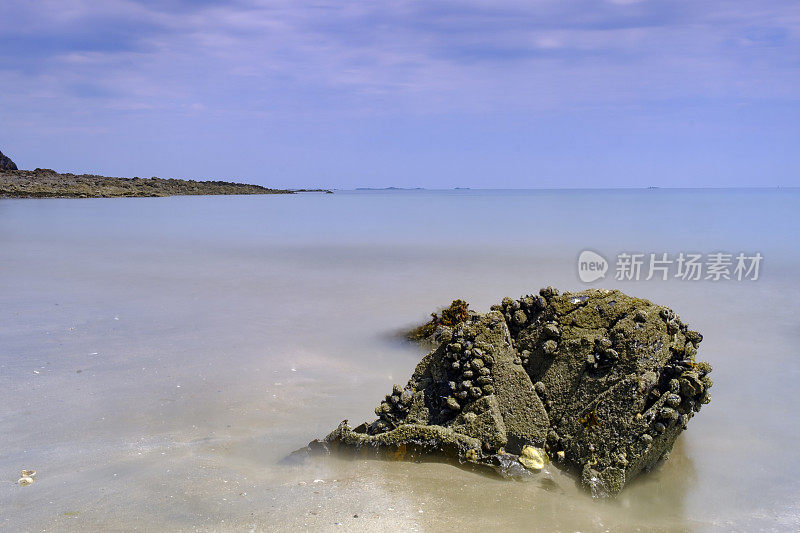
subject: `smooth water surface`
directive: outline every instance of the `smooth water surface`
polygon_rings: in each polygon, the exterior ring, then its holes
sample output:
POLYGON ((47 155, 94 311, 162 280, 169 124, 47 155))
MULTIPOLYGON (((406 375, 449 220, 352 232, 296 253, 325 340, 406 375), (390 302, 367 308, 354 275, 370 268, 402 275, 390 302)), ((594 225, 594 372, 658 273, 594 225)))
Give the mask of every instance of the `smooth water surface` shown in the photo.
POLYGON ((0 200, 0 525, 13 530, 312 530, 417 531, 502 529, 572 531, 765 529, 796 530, 800 525, 800 489, 796 384, 800 381, 798 275, 800 271, 800 193, 796 190, 620 190, 612 191, 382 191, 264 196, 62 200, 0 200), (432 310, 460 297, 482 312, 505 296, 518 297, 547 285, 566 290, 612 286, 670 307, 705 336, 699 355, 714 366, 713 400, 691 422, 666 464, 630 485, 616 501, 593 501, 571 479, 553 470, 554 484, 505 482, 444 465, 317 459, 294 465, 278 464, 288 453, 325 434, 345 418, 355 423, 374 418, 372 411, 393 383, 405 383, 422 354, 417 347, 396 340, 396 331, 424 320, 432 310), (760 252, 764 257, 759 281, 615 281, 613 271, 591 286, 578 281, 575 259, 586 248, 612 259, 618 252, 760 252), (24 488, 15 483, 22 468, 37 469, 36 483, 24 488))

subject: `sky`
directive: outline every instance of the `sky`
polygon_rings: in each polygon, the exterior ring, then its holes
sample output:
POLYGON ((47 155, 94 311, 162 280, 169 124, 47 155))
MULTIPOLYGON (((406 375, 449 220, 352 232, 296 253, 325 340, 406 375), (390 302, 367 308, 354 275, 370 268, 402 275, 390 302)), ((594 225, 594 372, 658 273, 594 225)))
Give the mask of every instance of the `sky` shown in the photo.
POLYGON ((461 0, 457 1, 149 0, 0 0, 0 148, 21 167, 107 175, 236 180, 278 187, 354 187, 507 188, 800 186, 800 3, 795 0, 461 0))

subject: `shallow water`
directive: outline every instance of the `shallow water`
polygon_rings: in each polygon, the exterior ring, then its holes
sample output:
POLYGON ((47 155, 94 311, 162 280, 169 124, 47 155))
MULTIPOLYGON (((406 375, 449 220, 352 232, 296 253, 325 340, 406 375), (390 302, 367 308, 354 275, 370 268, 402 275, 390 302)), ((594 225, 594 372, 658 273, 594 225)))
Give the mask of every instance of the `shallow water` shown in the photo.
POLYGON ((503 528, 513 530, 796 530, 800 524, 800 491, 796 384, 800 376, 797 277, 800 267, 800 193, 796 190, 706 191, 643 190, 637 191, 446 191, 346 192, 318 195, 72 200, 0 200, 0 526, 21 530, 354 530, 375 531, 503 528), (398 329, 424 320, 430 312, 460 296, 482 311, 505 296, 517 297, 551 284, 565 290, 612 286, 669 306, 705 337, 699 355, 714 365, 713 401, 694 418, 665 465, 635 482, 615 501, 594 501, 555 469, 550 482, 505 482, 446 465, 317 459, 294 465, 278 464, 289 452, 326 433, 346 418, 356 423, 374 417, 372 410, 393 383, 404 383, 422 354, 393 336, 398 329), (612 258, 619 252, 761 252, 764 257, 759 281, 615 281, 612 274, 591 286, 578 281, 576 257, 586 247, 612 258), (22 468, 37 469, 36 483, 26 488, 14 484, 22 468))

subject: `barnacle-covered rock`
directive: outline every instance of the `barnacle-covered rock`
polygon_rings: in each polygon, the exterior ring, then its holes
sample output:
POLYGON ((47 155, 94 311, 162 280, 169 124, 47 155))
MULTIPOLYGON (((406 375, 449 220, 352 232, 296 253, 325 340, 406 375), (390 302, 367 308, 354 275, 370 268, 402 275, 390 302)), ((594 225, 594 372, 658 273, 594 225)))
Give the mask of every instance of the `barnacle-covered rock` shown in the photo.
POLYGON ((505 298, 485 315, 467 311, 466 302, 456 301, 448 310, 448 325, 437 324, 439 343, 418 365, 405 387, 397 385, 375 411, 378 419, 352 429, 345 421, 323 441, 312 441, 308 450, 373 452, 383 457, 424 459, 443 458, 466 464, 487 466, 507 476, 527 475, 539 465, 538 449, 547 454, 559 468, 574 474, 593 495, 616 495, 630 480, 668 456, 674 442, 697 410, 710 400, 710 365, 694 360, 702 336, 685 325, 671 309, 615 291, 595 290, 562 294, 550 287, 516 300, 505 298))

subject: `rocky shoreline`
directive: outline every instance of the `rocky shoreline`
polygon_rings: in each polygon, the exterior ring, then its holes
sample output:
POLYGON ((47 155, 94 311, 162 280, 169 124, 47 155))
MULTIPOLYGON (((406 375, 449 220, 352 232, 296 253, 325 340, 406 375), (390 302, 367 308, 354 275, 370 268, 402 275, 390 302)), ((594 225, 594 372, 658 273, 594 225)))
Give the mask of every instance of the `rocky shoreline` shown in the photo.
POLYGON ((269 188, 257 185, 220 181, 203 181, 156 178, 128 178, 110 177, 88 174, 59 173, 52 170, 38 168, 32 171, 5 169, 0 170, 0 198, 103 198, 126 197, 160 197, 180 195, 245 195, 268 194, 293 194, 299 192, 312 192, 333 193, 324 189, 304 189, 294 190, 269 188))

